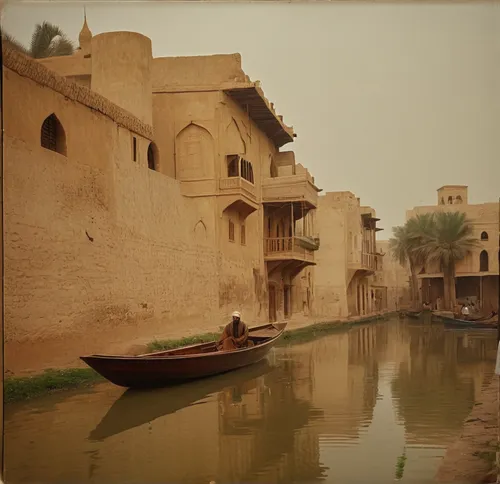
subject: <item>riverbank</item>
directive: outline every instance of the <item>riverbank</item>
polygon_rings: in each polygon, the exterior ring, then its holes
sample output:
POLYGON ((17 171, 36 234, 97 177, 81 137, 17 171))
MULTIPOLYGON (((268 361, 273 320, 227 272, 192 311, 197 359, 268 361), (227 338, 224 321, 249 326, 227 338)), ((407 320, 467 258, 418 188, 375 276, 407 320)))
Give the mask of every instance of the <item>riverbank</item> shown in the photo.
MULTIPOLYGON (((30 400, 54 392, 89 386, 105 380, 91 368, 52 368, 36 374, 25 376, 11 376, 4 379, 4 403, 11 403, 30 400)), ((289 323, 279 345, 285 345, 293 342, 308 341, 317 337, 371 322, 386 319, 393 313, 390 312, 381 312, 374 315, 349 318, 340 320, 313 322, 309 320, 297 320, 289 323)), ((171 349, 187 345, 212 341, 220 336, 220 333, 205 333, 177 339, 161 340, 155 340, 146 345, 135 346, 133 354, 171 349)))
MULTIPOLYGON (((299 340, 308 340, 322 334, 326 334, 347 329, 354 326, 388 318, 393 313, 389 312, 382 312, 373 315, 348 318, 336 320, 313 322, 309 320, 298 320, 289 322, 281 340, 278 342, 278 346, 299 340)), ((180 340, 156 340, 147 345, 145 349, 151 352, 172 349, 186 345, 212 341, 220 336, 220 333, 207 333, 205 334, 191 337, 187 337, 180 340)))
POLYGON ((499 407, 498 395, 499 385, 499 378, 495 375, 491 382, 483 391, 479 399, 475 404, 471 412, 465 421, 462 433, 455 443, 448 448, 444 458, 437 472, 437 482, 446 483, 481 484, 497 482, 496 454, 498 449, 498 429, 499 407))

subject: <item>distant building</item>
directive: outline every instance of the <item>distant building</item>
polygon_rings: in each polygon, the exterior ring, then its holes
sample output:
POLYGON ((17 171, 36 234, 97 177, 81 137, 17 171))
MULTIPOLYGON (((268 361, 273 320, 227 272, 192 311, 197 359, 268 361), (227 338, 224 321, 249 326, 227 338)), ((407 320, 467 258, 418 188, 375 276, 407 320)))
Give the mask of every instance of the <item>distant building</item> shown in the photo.
POLYGON ((361 206, 360 199, 350 192, 330 192, 320 197, 316 216, 321 245, 316 258, 317 265, 314 269, 315 278, 315 314, 322 318, 339 318, 369 315, 388 308, 387 288, 381 279, 376 280, 375 275, 380 274, 383 269, 383 255, 377 251, 376 232, 383 229, 377 227, 378 219, 373 208, 361 206))
MULTIPOLYGON (((420 206, 407 211, 406 218, 408 219, 418 214, 457 211, 463 212, 472 223, 475 235, 480 242, 480 246, 456 265, 456 292, 458 301, 467 301, 478 302, 485 311, 498 310, 499 274, 499 203, 470 204, 468 200, 468 187, 460 185, 447 185, 437 189, 437 204, 433 206, 420 206)), ((443 275, 438 267, 418 267, 418 275, 423 300, 429 300, 435 307, 438 297, 443 298, 444 290, 443 275)))

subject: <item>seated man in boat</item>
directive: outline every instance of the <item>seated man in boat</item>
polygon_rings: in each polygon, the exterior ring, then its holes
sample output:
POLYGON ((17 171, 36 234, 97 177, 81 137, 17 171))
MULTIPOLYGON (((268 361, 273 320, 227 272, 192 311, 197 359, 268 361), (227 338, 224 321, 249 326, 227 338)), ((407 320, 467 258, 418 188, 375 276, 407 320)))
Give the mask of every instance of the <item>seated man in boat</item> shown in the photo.
POLYGON ((229 351, 249 346, 253 346, 253 342, 248 340, 249 332, 248 326, 241 320, 241 314, 236 310, 232 315, 232 321, 228 324, 226 326, 217 344, 218 351, 229 351))

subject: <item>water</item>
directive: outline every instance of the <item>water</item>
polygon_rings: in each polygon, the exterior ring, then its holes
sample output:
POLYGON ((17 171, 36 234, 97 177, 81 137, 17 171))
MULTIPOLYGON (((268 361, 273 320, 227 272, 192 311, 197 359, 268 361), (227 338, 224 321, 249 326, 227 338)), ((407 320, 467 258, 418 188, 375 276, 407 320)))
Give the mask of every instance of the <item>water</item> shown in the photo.
POLYGON ((398 457, 405 453, 407 458, 401 483, 424 484, 432 482, 445 449, 460 433, 463 422, 483 388, 492 378, 496 351, 495 333, 483 332, 445 331, 441 325, 426 326, 395 319, 276 349, 265 362, 233 373, 173 388, 142 392, 127 391, 106 383, 89 390, 48 396, 31 403, 6 406, 6 482, 29 483, 209 483, 280 482, 357 484, 361 483, 382 484, 394 482, 398 457))

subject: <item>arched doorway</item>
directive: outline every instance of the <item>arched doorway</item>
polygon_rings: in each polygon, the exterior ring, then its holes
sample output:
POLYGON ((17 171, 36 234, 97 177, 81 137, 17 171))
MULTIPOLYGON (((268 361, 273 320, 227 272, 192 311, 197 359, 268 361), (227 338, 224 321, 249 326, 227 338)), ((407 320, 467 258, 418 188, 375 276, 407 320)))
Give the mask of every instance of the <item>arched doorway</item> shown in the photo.
POLYGON ((488 272, 489 270, 489 259, 487 251, 483 250, 480 254, 480 272, 488 272))

